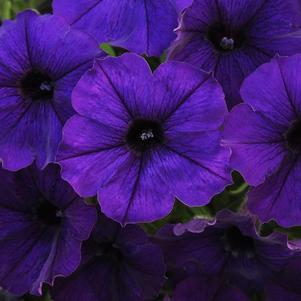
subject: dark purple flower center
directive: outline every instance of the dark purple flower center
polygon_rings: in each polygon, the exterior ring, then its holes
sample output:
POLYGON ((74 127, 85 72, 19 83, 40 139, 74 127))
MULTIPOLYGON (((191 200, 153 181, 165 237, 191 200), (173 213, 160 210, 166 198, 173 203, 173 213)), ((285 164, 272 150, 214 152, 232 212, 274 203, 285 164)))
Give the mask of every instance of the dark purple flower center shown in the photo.
POLYGON ((50 226, 58 226, 61 222, 62 215, 62 211, 58 208, 48 201, 40 201, 38 205, 33 209, 34 219, 38 222, 43 225, 50 226))
POLYGON ((116 262, 118 262, 122 261, 123 257, 123 255, 119 247, 114 243, 110 241, 108 241, 104 242, 98 243, 97 254, 95 255, 105 257, 110 260, 112 260, 116 262))
POLYGON ((231 226, 233 227, 228 228, 225 233, 223 237, 224 246, 226 251, 231 253, 234 256, 244 255, 247 256, 253 256, 255 252, 255 242, 253 238, 245 235, 241 232, 239 228, 235 226, 231 226))
POLYGON ((285 134, 286 143, 288 148, 292 150, 293 152, 297 152, 297 153, 301 152, 301 120, 296 120, 298 121, 294 121, 289 129, 285 134))
POLYGON ((19 87, 21 91, 22 96, 27 99, 38 100, 49 100, 53 98, 54 90, 54 83, 52 79, 47 75, 44 73, 40 71, 34 70, 32 70, 25 74, 25 76, 20 80, 19 85, 19 87))
POLYGON ((129 129, 126 137, 126 141, 129 146, 136 151, 141 152, 147 150, 163 143, 164 139, 164 134, 163 129, 160 123, 156 121, 151 120, 137 119, 131 125, 129 129))
POLYGON ((210 26, 207 35, 208 40, 213 44, 216 50, 227 53, 240 48, 244 45, 245 41, 245 35, 243 31, 235 30, 236 31, 230 30, 228 30, 224 25, 218 24, 217 24, 210 26))

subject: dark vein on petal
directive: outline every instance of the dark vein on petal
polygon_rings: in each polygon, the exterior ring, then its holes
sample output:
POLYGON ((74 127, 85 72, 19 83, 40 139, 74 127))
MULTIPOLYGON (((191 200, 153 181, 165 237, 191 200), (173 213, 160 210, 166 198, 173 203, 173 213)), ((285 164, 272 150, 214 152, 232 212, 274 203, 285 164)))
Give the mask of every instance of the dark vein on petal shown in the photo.
POLYGON ((297 119, 299 119, 299 116, 297 111, 293 103, 293 100, 289 91, 286 81, 284 77, 283 71, 278 60, 277 59, 277 64, 279 69, 282 81, 284 85, 285 90, 288 97, 289 102, 293 111, 294 112, 297 119))
POLYGON ((119 99, 126 110, 130 117, 134 119, 134 117, 132 113, 129 109, 126 103, 124 98, 121 95, 113 83, 111 79, 107 73, 101 65, 100 64, 98 65, 109 82, 116 95, 119 99))
POLYGON ((27 17, 24 21, 24 26, 25 38, 26 46, 28 54, 28 59, 31 66, 32 67, 33 67, 32 60, 30 45, 29 40, 28 26, 28 22, 27 17))
POLYGON ((38 287, 43 284, 44 281, 52 281, 54 277, 58 275, 59 274, 53 274, 55 275, 49 279, 50 275, 46 272, 50 269, 47 268, 48 263, 51 267, 53 265, 56 260, 58 252, 59 238, 61 234, 61 227, 59 227, 55 232, 52 238, 51 245, 51 247, 47 256, 47 258, 43 264, 43 265, 36 280, 33 284, 33 289, 37 285, 38 287))
MULTIPOLYGON (((16 263, 9 269, 9 272, 4 275, 6 278, 14 272, 18 267, 21 261, 22 262, 26 256, 30 254, 30 253, 33 249, 37 243, 42 237, 46 231, 48 229, 45 229, 45 230, 41 232, 41 234, 37 236, 37 237, 29 247, 28 247, 26 252, 23 252, 22 256, 18 259, 16 263)), ((4 278, 1 278, 1 282, 3 279, 4 278)))
POLYGON ((188 94, 184 96, 182 100, 180 101, 179 102, 176 107, 163 118, 162 122, 164 122, 172 116, 187 100, 202 86, 205 82, 211 78, 211 74, 209 74, 202 82, 196 85, 196 87, 191 90, 188 94))
POLYGON ((257 16, 257 15, 264 7, 270 0, 264 0, 263 2, 253 14, 247 22, 242 26, 247 27, 248 27, 257 16))
POLYGON ((100 152, 111 150, 116 148, 121 147, 125 145, 123 142, 122 144, 114 145, 115 146, 110 146, 106 148, 101 148, 85 152, 78 154, 73 155, 69 157, 67 157, 63 159, 57 160, 60 162, 75 158, 89 155, 100 152))
POLYGON ((24 111, 17 119, 8 129, 7 133, 6 134, 3 138, 6 138, 10 133, 11 135, 11 131, 15 129, 18 125, 19 123, 31 108, 33 106, 33 102, 32 101, 24 111))
POLYGON ((16 205, 15 203, 11 203, 8 205, 6 204, 1 204, 1 208, 2 208, 9 211, 20 213, 22 215, 28 215, 27 208, 23 209, 25 210, 13 207, 14 204, 15 205, 16 205), (10 204, 11 205, 12 205, 13 206, 12 207, 9 207, 10 204))
POLYGON ((213 75, 216 77, 217 70, 220 64, 221 58, 222 55, 219 53, 218 53, 215 65, 213 71, 213 75))
POLYGON ((247 43, 246 42, 246 46, 249 47, 266 56, 269 58, 273 58, 273 55, 270 54, 266 52, 262 49, 254 45, 247 43))
POLYGON ((236 68, 237 66, 241 74, 241 77, 242 79, 245 78, 246 74, 245 76, 245 72, 242 67, 241 60, 240 61, 236 55, 231 56, 233 57, 233 59, 236 63, 236 68))
POLYGON ((15 78, 17 75, 14 71, 10 70, 10 68, 2 62, 0 60, 0 66, 2 67, 10 73, 10 75, 14 76, 15 78))
POLYGON ((70 25, 74 25, 74 23, 78 22, 78 21, 91 11, 99 4, 101 4, 99 3, 103 1, 101 0, 98 1, 93 5, 81 14, 74 20, 72 21, 70 25))
POLYGON ((61 75, 59 77, 54 79, 54 81, 58 81, 62 79, 79 68, 90 62, 92 62, 93 58, 89 58, 88 60, 79 64, 75 66, 71 69, 67 71, 61 75))
POLYGON ((186 28, 177 30, 179 32, 191 33, 195 33, 203 35, 205 34, 205 31, 194 29, 184 29, 186 28))
POLYGON ((127 206, 126 211, 124 215, 122 220, 122 224, 124 225, 127 217, 128 215, 129 210, 132 204, 134 198, 136 194, 138 185, 139 183, 140 178, 144 163, 144 154, 142 153, 140 160, 138 172, 135 181, 132 192, 129 199, 127 206))
POLYGON ((225 181, 229 181, 229 179, 227 179, 220 175, 216 173, 216 172, 205 166, 199 162, 189 157, 183 153, 178 152, 178 151, 166 144, 162 145, 172 152, 183 158, 200 167, 210 173, 217 177, 218 177, 224 180, 225 181))
POLYGON ((147 40, 146 49, 147 54, 149 51, 149 42, 150 36, 149 21, 148 9, 147 8, 146 0, 143 0, 145 13, 146 21, 146 36, 147 40))
POLYGON ((232 145, 238 145, 242 144, 245 145, 253 145, 270 144, 278 144, 286 142, 284 140, 274 141, 270 141, 254 142, 229 142, 228 144, 227 140, 225 140, 227 144, 232 145))
MULTIPOLYGON (((74 197, 65 204, 65 205, 59 208, 64 211, 65 211, 70 207, 72 203, 76 201, 77 199, 81 199, 82 198, 76 195, 75 197, 74 197)), ((64 201, 64 197, 61 197, 60 200, 63 201, 64 201)), ((67 193, 68 192, 64 193, 67 194, 67 193)), ((82 203, 85 204, 85 202, 82 203)))
POLYGON ((52 100, 49 102, 52 108, 54 113, 57 117, 62 126, 64 125, 64 122, 60 116, 55 106, 55 105, 52 100))
MULTIPOLYGON (((21 96, 18 94, 12 94, 10 95, 4 96, 2 97, 1 95, 0 99, 15 98, 17 98, 21 96)), ((0 91, 1 93, 1 88, 0 91)))
POLYGON ((288 179, 289 175, 294 167, 298 159, 298 156, 296 156, 292 162, 291 166, 288 169, 286 174, 285 175, 284 180, 283 180, 281 185, 276 195, 271 203, 269 211, 271 211, 283 190, 286 183, 288 179))
POLYGON ((218 0, 213 0, 215 1, 215 5, 217 10, 218 16, 221 23, 224 23, 223 18, 223 14, 222 13, 219 5, 218 0))

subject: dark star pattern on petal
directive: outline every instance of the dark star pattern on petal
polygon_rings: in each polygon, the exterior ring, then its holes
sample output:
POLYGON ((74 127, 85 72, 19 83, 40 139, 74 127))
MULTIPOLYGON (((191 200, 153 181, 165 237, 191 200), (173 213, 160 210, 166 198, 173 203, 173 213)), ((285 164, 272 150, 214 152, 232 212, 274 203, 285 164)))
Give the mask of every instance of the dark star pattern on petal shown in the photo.
POLYGON ((123 224, 150 221, 161 218, 170 213, 176 196, 183 202, 192 206, 207 204, 212 196, 223 190, 226 185, 230 183, 230 171, 227 164, 230 155, 229 150, 220 145, 221 139, 220 129, 227 111, 220 86, 210 75, 184 63, 168 63, 161 66, 152 74, 145 60, 133 54, 126 54, 120 57, 97 61, 93 69, 86 74, 78 84, 73 94, 73 105, 78 114, 71 118, 64 129, 64 138, 58 158, 63 169, 63 177, 69 181, 80 195, 87 196, 98 194, 98 199, 104 214, 123 224), (181 81, 184 74, 187 80, 181 81))

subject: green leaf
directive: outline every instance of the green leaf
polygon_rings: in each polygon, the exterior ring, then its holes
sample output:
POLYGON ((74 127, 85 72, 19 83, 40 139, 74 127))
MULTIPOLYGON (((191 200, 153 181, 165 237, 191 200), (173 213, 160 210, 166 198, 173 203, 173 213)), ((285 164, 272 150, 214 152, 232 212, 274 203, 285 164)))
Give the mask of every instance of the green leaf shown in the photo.
POLYGON ((104 43, 100 45, 100 48, 106 53, 111 56, 115 57, 116 55, 116 54, 112 46, 111 46, 108 44, 104 43))
POLYGON ((11 19, 12 15, 12 2, 9 0, 5 0, 7 1, 4 1, 0 7, 1 11, 1 13, 0 18, 3 19, 11 19))

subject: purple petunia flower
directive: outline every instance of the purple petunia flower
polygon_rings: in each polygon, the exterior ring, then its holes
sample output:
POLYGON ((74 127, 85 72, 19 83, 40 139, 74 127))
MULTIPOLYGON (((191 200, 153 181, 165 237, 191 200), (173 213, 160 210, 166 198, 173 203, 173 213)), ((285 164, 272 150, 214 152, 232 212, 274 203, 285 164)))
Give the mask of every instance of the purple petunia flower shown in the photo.
POLYGON ((263 65, 247 79, 242 86, 241 93, 245 103, 235 108, 226 123, 224 135, 225 144, 232 147, 232 156, 231 163, 233 168, 239 170, 250 185, 255 186, 249 194, 249 209, 258 215, 263 222, 274 218, 280 224, 287 227, 300 224, 301 220, 301 141, 301 79, 299 73, 301 66, 301 56, 297 55, 290 58, 274 58, 271 63, 263 65))
POLYGON ((300 32, 294 24, 300 15, 295 6, 295 0, 215 0, 194 0, 192 5, 184 12, 178 32, 178 37, 170 51, 169 59, 188 62, 207 71, 212 71, 224 89, 229 109, 241 101, 239 89, 244 78, 256 69, 260 65, 268 61, 277 53, 284 55, 289 55, 301 52, 300 32))
MULTIPOLYGON (((196 225, 200 225, 200 233, 195 233, 196 226, 193 227, 194 232, 190 232, 191 224, 187 228, 184 224, 184 229, 179 236, 173 225, 168 225, 159 232, 156 239, 157 243, 161 246, 164 251, 169 274, 174 287, 178 285, 185 287, 193 286, 196 288, 207 287, 210 294, 214 292, 214 288, 218 283, 223 284, 226 291, 237 290, 238 295, 244 292, 249 295, 263 293, 268 290, 270 286, 278 287, 282 285, 288 295, 298 294, 300 299, 301 291, 296 286, 290 287, 286 278, 280 275, 287 270, 293 258, 301 253, 288 247, 286 237, 275 233, 265 237, 260 237, 255 229, 254 223, 251 217, 236 214, 225 210, 217 214, 216 223, 210 222, 204 229, 204 224, 200 224, 199 220, 195 220, 196 225)), ((219 300, 226 300, 222 293, 219 300)), ((187 301, 189 295, 187 290, 187 301)))
POLYGON ((64 123, 74 112, 71 105, 71 92, 81 75, 92 66, 93 58, 101 53, 95 40, 83 33, 70 29, 69 25, 61 18, 49 15, 39 16, 34 11, 25 11, 17 16, 16 21, 5 21, 0 30, 0 158, 4 168, 15 171, 30 165, 36 158, 38 166, 42 168, 55 159, 58 145, 61 139, 61 130, 64 123))
POLYGON ((230 301, 246 301, 250 300, 243 291, 238 288, 234 286, 229 285, 224 279, 215 277, 203 276, 197 277, 190 277, 184 280, 177 285, 173 293, 171 301, 230 301))
POLYGON ((37 295, 41 294, 42 284, 47 283, 52 284, 56 276, 66 276, 72 273, 78 266, 80 262, 81 241, 88 239, 96 220, 96 212, 94 207, 89 207, 78 197, 67 183, 60 179, 59 166, 50 165, 42 172, 32 166, 15 173, 0 169, 1 180, 0 185, 0 286, 16 295, 21 295, 27 292, 37 295))
POLYGON ((67 123, 63 131, 63 140, 58 159, 63 169, 62 174, 81 196, 92 196, 97 193, 104 214, 123 224, 155 220, 167 215, 173 206, 175 196, 190 206, 207 204, 212 196, 221 191, 231 180, 228 166, 229 150, 220 146, 220 129, 226 113, 226 106, 221 88, 211 76, 187 64, 174 62, 161 65, 153 74, 144 59, 133 54, 126 54, 120 57, 97 60, 93 70, 85 74, 73 92, 73 105, 78 114, 72 117, 67 123))
POLYGON ((191 4, 192 0, 169 0, 165 1, 151 0, 92 0, 88 1, 84 0, 77 0, 76 3, 72 0, 54 0, 53 5, 54 14, 63 16, 75 28, 86 31, 96 37, 101 43, 108 42, 116 46, 119 46, 134 52, 151 56, 160 56, 164 50, 170 46, 170 44, 176 37, 174 30, 178 25, 178 16, 183 10, 191 4))
POLYGON ((85 242, 83 248, 82 261, 78 270, 68 278, 62 279, 57 279, 54 287, 51 293, 56 301, 63 301, 67 300, 78 301, 138 301, 153 300, 158 294, 161 286, 164 280, 165 267, 162 252, 159 247, 150 242, 144 231, 137 226, 131 225, 124 228, 103 216, 101 216, 97 225, 93 232, 89 241, 85 242))

